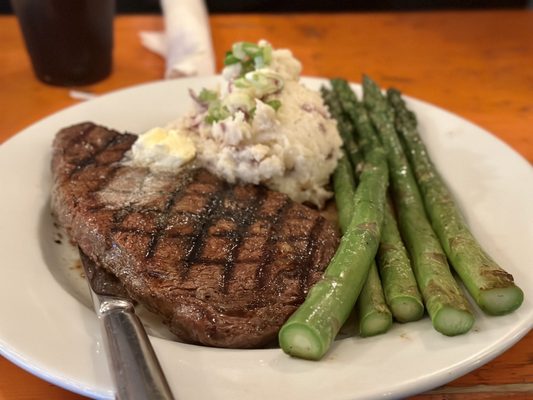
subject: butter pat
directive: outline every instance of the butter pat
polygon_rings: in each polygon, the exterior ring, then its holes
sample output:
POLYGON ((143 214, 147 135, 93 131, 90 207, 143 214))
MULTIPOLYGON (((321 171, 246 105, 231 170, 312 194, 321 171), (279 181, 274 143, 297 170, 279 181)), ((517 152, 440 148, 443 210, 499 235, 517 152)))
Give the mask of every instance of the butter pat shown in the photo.
POLYGON ((157 127, 149 130, 138 137, 132 148, 133 162, 137 165, 148 167, 153 170, 174 171, 193 159, 196 155, 196 148, 193 141, 185 134, 175 129, 168 129, 157 127))

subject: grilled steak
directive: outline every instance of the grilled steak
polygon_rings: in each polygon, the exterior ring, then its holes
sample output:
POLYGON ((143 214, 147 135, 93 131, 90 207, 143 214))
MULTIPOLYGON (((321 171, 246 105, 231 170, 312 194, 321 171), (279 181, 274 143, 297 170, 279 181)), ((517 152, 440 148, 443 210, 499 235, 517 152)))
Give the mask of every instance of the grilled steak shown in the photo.
POLYGON ((117 276, 131 297, 162 316, 172 332, 183 341, 221 347, 245 348, 262 346, 274 339, 280 327, 303 301, 308 290, 321 276, 338 244, 338 235, 334 227, 314 210, 292 201, 285 195, 256 185, 228 184, 204 169, 190 166, 177 173, 155 173, 122 161, 136 139, 135 135, 119 133, 91 123, 83 123, 63 129, 56 136, 53 147, 52 171, 54 175, 52 206, 59 223, 65 227, 71 238, 92 261, 117 276))

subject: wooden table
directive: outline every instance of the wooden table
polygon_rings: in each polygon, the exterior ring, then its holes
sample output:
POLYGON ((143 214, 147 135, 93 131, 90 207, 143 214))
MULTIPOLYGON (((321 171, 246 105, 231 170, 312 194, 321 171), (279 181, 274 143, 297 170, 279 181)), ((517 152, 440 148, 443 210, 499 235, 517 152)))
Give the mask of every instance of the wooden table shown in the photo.
MULTIPOLYGON (((359 81, 362 74, 367 73, 384 86, 394 85, 410 95, 447 109, 482 126, 503 140, 529 161, 533 163, 533 146, 531 135, 533 124, 533 13, 529 11, 486 11, 482 12, 463 12, 296 15, 217 15, 210 18, 215 53, 218 61, 234 41, 266 38, 276 46, 290 48, 303 63, 305 75, 328 77, 341 76, 353 81, 359 81)), ((28 125, 77 101, 69 97, 67 89, 44 85, 34 78, 15 19, 4 15, 0 20, 0 143, 28 125)), ((439 399, 486 399, 533 398, 533 333, 531 332, 516 345, 489 363, 441 388, 413 397, 418 400, 439 399)), ((162 19, 157 16, 120 16, 116 18, 115 32, 114 73, 104 81, 82 89, 98 94, 163 77, 164 63, 160 58, 140 46, 138 31, 162 29, 162 19)), ((27 373, 0 357, 0 399, 80 399, 78 395, 67 392, 27 373)))

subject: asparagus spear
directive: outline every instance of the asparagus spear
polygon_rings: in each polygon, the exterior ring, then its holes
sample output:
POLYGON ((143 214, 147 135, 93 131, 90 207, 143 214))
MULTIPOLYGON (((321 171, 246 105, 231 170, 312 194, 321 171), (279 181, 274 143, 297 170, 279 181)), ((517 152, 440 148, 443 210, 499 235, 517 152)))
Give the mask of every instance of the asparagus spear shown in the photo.
POLYGON ((342 233, 346 232, 352 216, 352 204, 355 191, 355 184, 353 170, 352 166, 347 156, 345 150, 343 156, 339 161, 333 175, 333 185, 338 215, 338 222, 342 233))
POLYGON ((481 309, 492 315, 502 315, 512 312, 520 306, 523 300, 523 291, 514 284, 513 277, 497 264, 482 248, 470 231, 449 190, 433 164, 417 129, 417 123, 416 116, 408 110, 400 92, 394 89, 388 89, 388 99, 394 108, 396 117, 395 121, 397 130, 401 134, 411 166, 414 172, 432 225, 453 267, 460 277, 469 292, 481 309))
MULTIPOLYGON (((399 234, 395 218, 390 207, 386 206, 381 238, 377 259, 386 301, 396 319, 401 322, 413 321, 422 318, 424 311, 424 307, 404 244, 399 234)), ((357 99, 353 91, 345 80, 336 79, 331 82, 343 109, 351 119, 359 135, 359 142, 363 147, 377 145, 379 141, 373 126, 364 107, 357 99)))
POLYGON ((388 171, 385 154, 380 147, 364 153, 365 163, 360 180, 352 201, 353 214, 336 252, 324 274, 323 278, 311 288, 305 301, 282 327, 279 333, 279 342, 283 351, 293 356, 309 359, 318 360, 327 352, 339 330, 349 315, 366 280, 371 262, 374 258, 378 247, 383 217, 383 210, 388 178, 388 171))
MULTIPOLYGON (((356 303, 359 333, 363 337, 372 336, 386 332, 392 326, 392 315, 385 301, 382 285, 374 259, 370 266, 369 274, 356 303)), ((324 89, 322 93, 331 112, 337 120, 339 129, 350 127, 350 132, 343 131, 343 136, 350 136, 349 143, 355 151, 351 152, 351 161, 356 166, 355 173, 351 173, 351 187, 355 186, 360 177, 360 170, 362 166, 362 150, 355 139, 355 133, 339 99, 338 93, 324 89)), ((352 214, 351 201, 347 196, 348 174, 342 171, 347 166, 340 162, 334 175, 334 188, 341 230, 344 234, 346 223, 343 219, 352 214)))
POLYGON ((414 276, 409 257, 401 238, 393 211, 390 199, 388 199, 385 209, 381 240, 378 252, 377 259, 384 287, 385 297, 395 319, 400 322, 406 322, 415 321, 423 317, 424 311, 424 307, 420 293, 414 276))
MULTIPOLYGON (((366 281, 357 300, 356 304, 360 335, 364 337, 371 336, 386 332, 392 324, 392 318, 391 313, 386 304, 384 299, 383 290, 375 262, 372 261, 366 281)), ((345 154, 340 160, 333 177, 335 196, 341 230, 344 233, 352 216, 352 201, 355 190, 355 185, 354 178, 350 162, 349 162, 345 154)))
MULTIPOLYGON (((343 141, 343 146, 352 165, 355 172, 360 175, 363 162, 363 156, 361 151, 355 140, 354 133, 354 129, 353 125, 347 116, 346 116, 338 99, 334 92, 322 86, 321 90, 322 96, 332 116, 337 122, 337 127, 343 141)), ((359 178, 357 175, 356 182, 359 178)))
POLYGON ((451 336, 464 333, 471 329, 474 319, 467 302, 450 271, 444 252, 426 216, 423 203, 414 177, 394 127, 394 115, 392 109, 376 84, 366 75, 363 80, 364 98, 364 103, 387 151, 390 168, 392 186, 394 199, 398 209, 398 219, 400 230, 412 259, 414 272, 434 328, 441 333, 451 336))
POLYGON ((385 301, 383 289, 375 260, 372 260, 366 281, 363 287, 356 304, 358 319, 358 323, 359 335, 363 337, 373 336, 387 332, 390 328, 392 324, 392 315, 385 301))

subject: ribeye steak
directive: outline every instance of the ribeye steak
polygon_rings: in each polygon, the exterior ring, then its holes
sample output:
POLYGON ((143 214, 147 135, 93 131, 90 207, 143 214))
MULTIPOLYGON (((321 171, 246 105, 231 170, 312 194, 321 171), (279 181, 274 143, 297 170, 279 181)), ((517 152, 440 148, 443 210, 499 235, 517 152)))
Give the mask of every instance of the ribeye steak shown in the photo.
POLYGON ((244 184, 229 184, 204 169, 191 165, 176 173, 156 173, 123 161, 136 139, 136 135, 120 133, 91 123, 82 123, 60 130, 54 140, 52 167, 54 179, 52 193, 52 208, 60 224, 65 227, 72 241, 96 263, 116 276, 124 286, 131 297, 163 317, 172 332, 183 341, 221 347, 245 348, 262 346, 273 340, 282 324, 303 301, 308 290, 321 276, 338 244, 338 231, 315 210, 292 201, 285 195, 256 185, 244 184))

